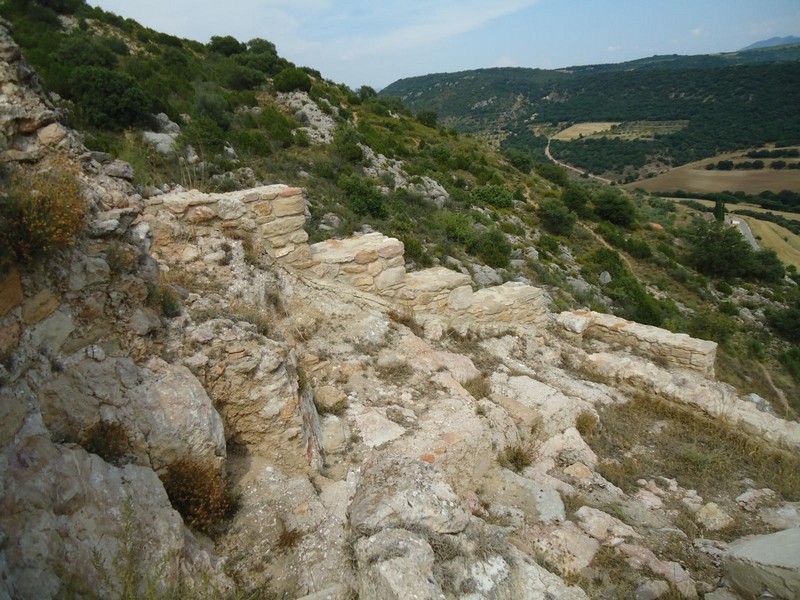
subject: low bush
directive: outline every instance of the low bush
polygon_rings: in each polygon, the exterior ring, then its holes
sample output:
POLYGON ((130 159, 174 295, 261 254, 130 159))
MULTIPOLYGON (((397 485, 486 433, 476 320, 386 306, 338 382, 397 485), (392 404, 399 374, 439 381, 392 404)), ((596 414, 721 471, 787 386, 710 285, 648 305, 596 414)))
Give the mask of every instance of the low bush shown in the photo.
POLYGON ((63 171, 24 173, 13 178, 0 205, 0 270, 7 268, 10 264, 28 265, 60 249, 70 246, 82 228, 86 205, 79 182, 72 174, 63 171))

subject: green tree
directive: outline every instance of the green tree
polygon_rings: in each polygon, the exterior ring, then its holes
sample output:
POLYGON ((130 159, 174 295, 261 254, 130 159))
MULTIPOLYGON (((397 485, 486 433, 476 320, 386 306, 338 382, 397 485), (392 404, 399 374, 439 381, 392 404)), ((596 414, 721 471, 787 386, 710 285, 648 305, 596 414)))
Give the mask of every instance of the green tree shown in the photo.
POLYGON ((522 151, 512 148, 503 150, 503 154, 510 164, 523 173, 528 174, 531 170, 533 166, 533 160, 530 155, 522 151))
POLYGON ((591 197, 588 191, 583 187, 575 185, 567 185, 563 190, 561 196, 561 200, 567 208, 574 212, 581 217, 587 217, 590 213, 589 202, 591 197))
POLYGON ((715 218, 718 222, 724 222, 725 218, 726 211, 725 204, 723 200, 718 198, 715 202, 713 213, 715 218))
POLYGON ((362 85, 359 89, 358 94, 359 99, 362 101, 377 97, 377 93, 375 89, 371 87, 366 85, 362 85))
POLYGON ((702 273, 723 278, 740 277, 746 273, 752 251, 749 245, 737 228, 716 221, 710 222, 699 220, 692 225, 687 234, 690 245, 688 257, 688 263, 702 273))
POLYGON ((577 219, 576 215, 567 208, 561 201, 553 199, 541 201, 538 213, 542 224, 547 230, 556 235, 568 236, 571 233, 577 219))
POLYGON ((542 177, 558 185, 563 186, 566 184, 568 179, 566 170, 558 165, 551 163, 544 163, 540 164, 537 164, 535 168, 537 173, 542 177))

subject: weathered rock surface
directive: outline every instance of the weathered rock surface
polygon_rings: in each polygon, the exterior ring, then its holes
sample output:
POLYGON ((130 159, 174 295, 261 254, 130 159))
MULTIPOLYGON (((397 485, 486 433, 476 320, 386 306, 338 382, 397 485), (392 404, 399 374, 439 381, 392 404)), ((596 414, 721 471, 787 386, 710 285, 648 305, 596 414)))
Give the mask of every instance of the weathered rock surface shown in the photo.
POLYGON ((800 528, 793 528, 772 534, 759 536, 733 544, 725 558, 726 580, 746 599, 765 597, 773 597, 788 600, 800 597, 800 528))

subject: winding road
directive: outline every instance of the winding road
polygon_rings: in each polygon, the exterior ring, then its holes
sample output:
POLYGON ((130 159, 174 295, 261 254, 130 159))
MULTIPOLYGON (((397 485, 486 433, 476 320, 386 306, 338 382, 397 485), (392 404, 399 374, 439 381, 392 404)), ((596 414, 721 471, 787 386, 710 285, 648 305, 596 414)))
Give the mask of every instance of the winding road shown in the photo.
POLYGON ((611 180, 597 176, 564 162, 558 160, 553 157, 550 151, 551 138, 548 137, 548 143, 545 149, 546 157, 552 162, 564 168, 574 172, 581 176, 585 176, 591 179, 610 185, 613 183, 611 180))

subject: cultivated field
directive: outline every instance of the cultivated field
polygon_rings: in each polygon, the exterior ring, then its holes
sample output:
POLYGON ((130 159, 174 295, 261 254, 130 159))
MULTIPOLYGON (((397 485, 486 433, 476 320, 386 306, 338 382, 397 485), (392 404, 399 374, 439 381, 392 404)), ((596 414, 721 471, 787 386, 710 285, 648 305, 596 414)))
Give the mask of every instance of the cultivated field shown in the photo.
MULTIPOLYGON (((722 160, 731 160, 735 162, 755 160, 746 156, 746 150, 720 155, 678 167, 655 177, 633 182, 622 187, 629 189, 641 188, 649 192, 666 192, 676 190, 701 193, 732 191, 741 191, 751 194, 757 194, 764 191, 778 192, 784 189, 800 193, 800 170, 790 169, 777 170, 766 168, 759 170, 735 170, 725 171, 705 169, 705 165, 722 160)), ((768 165, 774 159, 764 159, 768 165)), ((795 158, 786 161, 795 162, 795 158)))
POLYGON ((786 264, 793 264, 800 270, 800 237, 777 224, 749 217, 738 216, 745 219, 750 227, 754 235, 759 246, 775 250, 781 260, 786 264))
POLYGON ((688 121, 684 120, 677 120, 675 121, 638 121, 624 122, 607 133, 608 138, 615 138, 627 140, 650 140, 655 139, 655 134, 670 134, 679 131, 688 125, 688 121))
POLYGON ((574 125, 557 133, 552 139, 563 141, 570 141, 587 137, 602 132, 606 132, 616 125, 621 124, 618 122, 590 122, 588 123, 582 123, 574 125))

